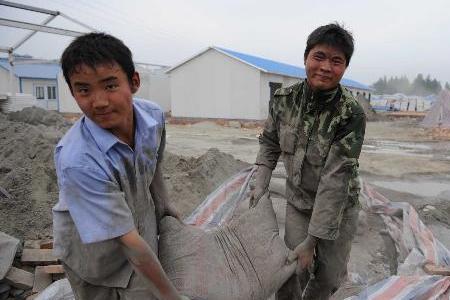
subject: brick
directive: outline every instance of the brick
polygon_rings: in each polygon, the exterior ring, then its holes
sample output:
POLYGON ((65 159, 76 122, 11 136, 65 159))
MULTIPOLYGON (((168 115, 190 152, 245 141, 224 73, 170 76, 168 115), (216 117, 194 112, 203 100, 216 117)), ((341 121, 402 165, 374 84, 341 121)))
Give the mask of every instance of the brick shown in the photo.
POLYGON ((23 249, 21 260, 22 264, 35 265, 46 265, 59 263, 57 258, 53 256, 52 251, 51 249, 23 249))
POLYGON ((41 240, 25 240, 24 243, 24 249, 40 249, 40 246, 41 240))
POLYGON ((11 267, 11 268, 6 275, 5 280, 7 283, 19 289, 25 289, 23 290, 29 289, 33 287, 34 279, 34 274, 14 267, 11 267))
POLYGON ((426 273, 431 275, 435 275, 450 276, 450 267, 448 267, 438 266, 430 263, 426 263, 423 268, 426 273))
POLYGON ((44 271, 44 266, 37 266, 35 270, 34 277, 34 283, 33 287, 32 292, 37 293, 42 291, 52 283, 52 275, 44 271))
POLYGON ((43 270, 48 274, 61 274, 65 273, 64 269, 62 265, 51 265, 47 266, 43 266, 43 270))
POLYGON ((53 249, 53 240, 45 239, 47 240, 26 240, 24 243, 24 248, 27 249, 53 249))
POLYGON ((40 245, 40 249, 53 249, 53 241, 51 240, 44 240, 46 241, 42 241, 42 243, 40 245))

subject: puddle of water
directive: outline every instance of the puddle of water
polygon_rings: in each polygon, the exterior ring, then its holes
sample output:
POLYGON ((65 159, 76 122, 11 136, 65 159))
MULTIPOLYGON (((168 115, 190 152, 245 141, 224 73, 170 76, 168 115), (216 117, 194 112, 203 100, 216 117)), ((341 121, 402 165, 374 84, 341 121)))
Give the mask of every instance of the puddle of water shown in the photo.
POLYGON ((433 158, 433 154, 429 153, 432 149, 429 145, 412 143, 405 142, 387 141, 369 141, 368 144, 364 144, 362 151, 366 153, 383 154, 392 154, 410 156, 414 156, 426 158, 433 158))
POLYGON ((416 195, 424 197, 434 197, 445 191, 450 191, 450 183, 443 183, 427 181, 416 182, 400 181, 374 181, 370 183, 378 186, 385 188, 401 192, 405 192, 416 195))

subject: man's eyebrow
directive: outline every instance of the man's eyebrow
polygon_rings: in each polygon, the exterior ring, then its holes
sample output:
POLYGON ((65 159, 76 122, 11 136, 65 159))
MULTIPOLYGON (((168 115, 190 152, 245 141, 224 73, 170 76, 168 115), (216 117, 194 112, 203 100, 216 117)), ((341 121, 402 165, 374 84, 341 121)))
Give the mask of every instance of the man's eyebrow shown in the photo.
POLYGON ((84 82, 74 82, 73 85, 76 86, 89 86, 89 84, 84 82))
POLYGON ((115 76, 110 76, 106 78, 105 78, 99 81, 102 83, 115 80, 119 79, 115 76))

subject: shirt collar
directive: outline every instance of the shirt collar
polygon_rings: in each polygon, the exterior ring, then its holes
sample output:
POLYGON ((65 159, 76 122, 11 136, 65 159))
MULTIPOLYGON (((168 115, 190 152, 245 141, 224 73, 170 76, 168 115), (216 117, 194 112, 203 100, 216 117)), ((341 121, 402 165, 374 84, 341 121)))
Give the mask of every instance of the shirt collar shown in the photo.
POLYGON ((304 87, 304 94, 306 97, 307 106, 306 109, 307 112, 314 110, 321 110, 328 104, 332 102, 336 95, 340 86, 339 85, 335 88, 331 90, 327 91, 325 91, 313 92, 310 88, 307 82, 307 80, 305 80, 304 87))
POLYGON ((108 130, 104 129, 99 126, 89 118, 86 116, 84 116, 82 122, 85 122, 84 123, 91 134, 96 143, 100 148, 103 153, 106 153, 111 147, 117 143, 120 143, 120 140, 108 130))

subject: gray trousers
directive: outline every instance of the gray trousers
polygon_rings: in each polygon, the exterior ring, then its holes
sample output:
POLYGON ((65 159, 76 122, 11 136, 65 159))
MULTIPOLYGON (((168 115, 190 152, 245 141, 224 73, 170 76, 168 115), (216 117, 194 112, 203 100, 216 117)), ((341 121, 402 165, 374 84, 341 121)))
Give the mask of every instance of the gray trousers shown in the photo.
MULTIPOLYGON (((356 231, 357 223, 358 209, 352 209, 352 211, 344 216, 340 226, 339 235, 337 239, 332 241, 320 239, 316 247, 316 253, 313 270, 309 270, 304 272, 298 276, 294 274, 280 289, 277 294, 277 300, 293 300, 328 299, 337 290, 347 274, 347 267, 353 238, 356 231)), ((295 207, 288 203, 286 209, 285 243, 292 250, 306 238, 308 233, 308 229, 311 213, 307 213, 299 211, 295 207)))
POLYGON ((127 288, 117 288, 93 285, 83 280, 66 265, 63 264, 65 272, 72 288, 76 300, 149 300, 158 299, 153 296, 148 287, 148 285, 143 277, 134 272, 131 277, 127 288))

